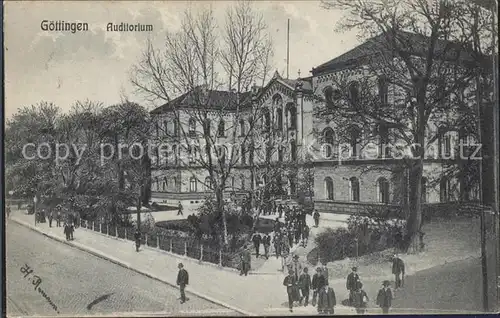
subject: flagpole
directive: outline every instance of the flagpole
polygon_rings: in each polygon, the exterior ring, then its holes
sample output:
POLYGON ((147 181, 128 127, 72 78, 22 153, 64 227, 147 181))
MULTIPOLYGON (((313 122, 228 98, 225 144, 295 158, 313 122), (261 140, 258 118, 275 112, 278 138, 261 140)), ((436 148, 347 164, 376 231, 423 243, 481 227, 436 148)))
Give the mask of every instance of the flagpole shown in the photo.
POLYGON ((287 63, 286 78, 289 79, 289 42, 290 24, 290 19, 288 19, 287 30, 287 63))

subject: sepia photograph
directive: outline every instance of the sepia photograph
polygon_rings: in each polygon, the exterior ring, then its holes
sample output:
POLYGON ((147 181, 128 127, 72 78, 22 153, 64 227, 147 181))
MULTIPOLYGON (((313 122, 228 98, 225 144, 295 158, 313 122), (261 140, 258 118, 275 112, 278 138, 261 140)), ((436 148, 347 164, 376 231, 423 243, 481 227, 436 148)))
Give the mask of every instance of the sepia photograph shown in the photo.
POLYGON ((3 1, 4 110, 3 166, 4 294, 3 317, 184 317, 491 314, 500 312, 499 123, 498 85, 498 0, 404 0, 170 1, 3 1))

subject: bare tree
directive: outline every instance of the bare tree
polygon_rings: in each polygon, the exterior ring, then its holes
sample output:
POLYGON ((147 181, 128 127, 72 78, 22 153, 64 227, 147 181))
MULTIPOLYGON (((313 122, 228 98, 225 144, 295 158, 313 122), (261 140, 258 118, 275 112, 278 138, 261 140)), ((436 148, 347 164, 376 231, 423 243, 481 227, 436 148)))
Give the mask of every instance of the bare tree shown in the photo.
POLYGON ((380 143, 401 145, 397 152, 411 151, 402 161, 407 166, 409 191, 408 196, 409 210, 405 239, 405 249, 409 247, 422 226, 422 183, 423 163, 429 147, 447 133, 459 130, 462 109, 461 105, 473 103, 476 93, 470 88, 484 58, 470 47, 471 33, 463 31, 464 4, 459 2, 417 0, 399 1, 383 0, 377 1, 353 0, 323 1, 323 6, 328 9, 340 9, 348 13, 339 26, 339 30, 358 29, 371 45, 359 57, 359 64, 352 66, 360 69, 365 76, 354 85, 352 80, 340 75, 335 81, 339 91, 325 91, 326 114, 336 114, 339 122, 345 124, 349 121, 358 134, 347 133, 344 139, 355 145, 360 143, 362 127, 376 127, 363 135, 365 140, 376 138, 380 143), (459 93, 468 91, 466 95, 459 93))
POLYGON ((182 22, 180 31, 166 34, 165 51, 156 50, 150 42, 142 58, 132 71, 132 83, 140 93, 146 94, 151 100, 167 102, 164 106, 153 112, 153 119, 156 123, 155 139, 158 145, 168 141, 168 149, 157 149, 155 164, 160 167, 174 167, 180 171, 188 171, 197 182, 213 192, 221 222, 221 242, 227 244, 227 228, 224 204, 224 194, 228 189, 228 179, 236 166, 241 164, 241 157, 249 154, 244 145, 250 144, 255 128, 259 124, 262 113, 260 109, 254 105, 254 97, 259 91, 254 87, 253 92, 248 92, 250 85, 263 77, 269 71, 270 41, 264 34, 265 28, 261 17, 257 16, 248 3, 240 3, 228 10, 225 30, 221 31, 215 23, 212 10, 202 10, 198 15, 187 11, 182 22), (231 91, 221 90, 221 87, 237 88, 231 91), (218 73, 219 69, 225 70, 226 74, 222 76, 218 73), (218 36, 219 32, 225 34, 221 40, 218 36))

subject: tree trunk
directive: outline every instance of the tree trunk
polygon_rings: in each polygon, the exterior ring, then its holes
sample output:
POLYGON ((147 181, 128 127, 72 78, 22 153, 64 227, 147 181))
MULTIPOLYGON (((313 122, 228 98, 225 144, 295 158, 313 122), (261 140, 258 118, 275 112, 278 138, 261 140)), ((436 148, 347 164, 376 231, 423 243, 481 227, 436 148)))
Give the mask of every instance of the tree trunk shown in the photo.
MULTIPOLYGON (((137 207, 137 229, 140 233, 141 225, 141 216, 142 202, 142 198, 140 194, 139 197, 137 201, 138 202, 137 207)), ((143 186, 141 186, 140 191, 141 195, 143 191, 143 186)))
POLYGON ((406 232, 403 239, 402 248, 406 253, 418 235, 422 225, 422 199, 421 188, 423 168, 423 159, 416 159, 412 164, 409 170, 409 194, 409 213, 406 225, 406 232))
POLYGON ((222 241, 224 245, 228 244, 227 224, 226 215, 224 207, 223 192, 222 188, 218 187, 217 186, 215 190, 216 196, 216 201, 217 211, 221 216, 222 223, 223 227, 223 234, 222 241))

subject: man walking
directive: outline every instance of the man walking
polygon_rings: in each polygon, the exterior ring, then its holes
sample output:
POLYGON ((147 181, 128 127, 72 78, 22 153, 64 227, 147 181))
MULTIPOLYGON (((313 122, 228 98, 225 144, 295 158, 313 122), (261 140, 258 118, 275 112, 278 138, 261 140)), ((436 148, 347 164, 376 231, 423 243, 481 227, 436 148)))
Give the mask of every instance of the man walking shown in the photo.
POLYGON ((309 268, 305 267, 302 274, 300 275, 299 280, 299 284, 301 291, 301 296, 302 294, 300 301, 301 305, 303 302, 304 306, 308 306, 309 298, 309 294, 311 286, 311 278, 309 274, 308 273, 308 269, 309 268))
POLYGON ((403 260, 398 257, 398 254, 395 254, 392 260, 392 272, 395 276, 395 290, 397 290, 403 286, 405 271, 405 266, 403 260))
POLYGON ((320 215, 318 211, 316 209, 313 215, 314 220, 315 224, 316 229, 319 225, 319 221, 320 215))
POLYGON ((180 290, 181 300, 181 304, 185 303, 186 299, 185 292, 185 288, 189 281, 189 276, 187 271, 183 268, 183 264, 179 262, 178 266, 179 270, 177 278, 177 285, 179 286, 180 290))
POLYGON ((294 271, 290 268, 288 276, 286 276, 283 282, 283 285, 286 286, 287 290, 289 308, 289 312, 293 312, 293 305, 295 293, 295 289, 297 282, 296 277, 295 279, 294 271))
POLYGON ((240 255, 241 263, 241 267, 240 276, 244 274, 246 277, 251 267, 251 256, 249 251, 248 250, 244 250, 240 255))
POLYGON ((271 243, 271 239, 269 235, 270 234, 265 234, 263 238, 263 242, 265 254, 265 258, 268 259, 269 255, 269 251, 271 243))
POLYGON ((329 280, 329 271, 327 265, 326 261, 325 263, 324 261, 322 264, 322 270, 321 272, 324 278, 326 286, 327 284, 328 286, 329 280))
POLYGON ((273 241, 275 250, 276 258, 278 259, 281 254, 281 236, 280 232, 275 232, 273 236, 273 241))
POLYGON ((61 226, 61 216, 60 205, 57 209, 56 222, 56 226, 59 227, 61 226))
POLYGON ((70 239, 70 226, 66 223, 64 223, 64 233, 66 237, 66 240, 69 241, 70 239))
POLYGON ((139 230, 137 229, 134 234, 135 243, 136 247, 136 252, 139 252, 140 245, 141 239, 141 234, 139 230))
POLYGON ((315 306, 316 304, 317 299, 319 291, 324 287, 326 283, 321 271, 322 271, 321 267, 317 267, 316 272, 313 276, 311 286, 313 290, 312 305, 315 306))
POLYGON ((259 233, 255 233, 252 239, 256 253, 256 258, 259 258, 259 254, 260 244, 262 240, 262 238, 260 234, 259 233))
POLYGON ((349 296, 348 301, 349 299, 349 305, 352 306, 353 302, 353 293, 356 289, 357 283, 359 280, 359 276, 357 273, 357 267, 352 267, 352 272, 347 276, 346 287, 346 288, 349 292, 349 296))
POLYGON ((319 314, 323 314, 332 315, 334 314, 334 308, 336 305, 336 298, 334 290, 327 284, 320 290, 318 303, 318 307, 317 309, 319 314))
POLYGON ((279 204, 278 209, 278 217, 281 218, 282 218, 283 214, 283 205, 281 204, 279 204))
POLYGON ((309 234, 310 230, 308 225, 306 224, 304 224, 302 236, 303 236, 303 246, 306 247, 308 243, 309 234))
POLYGON ((392 292, 390 288, 390 282, 386 280, 383 283, 383 288, 380 289, 377 296, 376 303, 382 310, 383 314, 388 314, 391 306, 391 304, 393 297, 392 292))
POLYGON ((180 201, 178 201, 178 211, 177 215, 179 215, 183 216, 183 207, 180 201))
POLYGON ((53 216, 53 212, 52 209, 49 213, 48 220, 49 218, 49 227, 52 227, 53 216))
POLYGON ((298 281, 300 274, 301 276, 302 270, 302 266, 300 262, 299 261, 299 256, 294 254, 293 259, 289 266, 294 272, 295 277, 297 281, 298 281))

